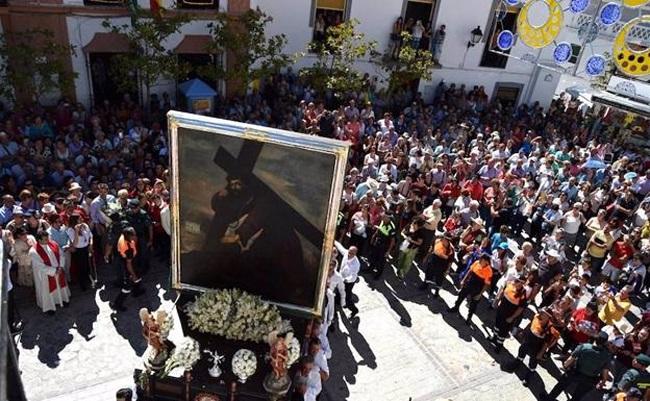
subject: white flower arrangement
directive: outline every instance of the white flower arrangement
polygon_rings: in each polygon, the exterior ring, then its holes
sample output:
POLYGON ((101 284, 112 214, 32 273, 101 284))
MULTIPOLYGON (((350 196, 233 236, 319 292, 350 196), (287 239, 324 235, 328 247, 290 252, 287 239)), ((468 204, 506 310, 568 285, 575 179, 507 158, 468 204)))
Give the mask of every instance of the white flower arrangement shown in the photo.
POLYGON ((227 339, 260 342, 264 342, 271 331, 278 330, 287 324, 283 322, 277 308, 258 297, 238 289, 224 289, 213 291, 205 292, 184 308, 188 318, 189 327, 200 332, 221 336, 227 339))
POLYGON ((160 323, 160 336, 163 341, 167 339, 174 325, 174 320, 172 314, 165 310, 161 306, 155 313, 156 318, 156 322, 160 323))
POLYGON ((234 374, 238 377, 240 382, 244 383, 247 379, 255 373, 257 366, 257 359, 252 351, 245 349, 239 349, 234 355, 232 359, 232 370, 234 374))
POLYGON ((184 337, 174 349, 172 356, 166 361, 165 367, 160 375, 163 377, 167 376, 174 368, 181 367, 187 371, 191 370, 196 363, 200 360, 200 350, 199 343, 191 337, 184 337))
POLYGON ((287 358, 286 365, 288 370, 300 357, 300 342, 293 335, 293 333, 289 333, 285 338, 285 342, 287 346, 287 358))

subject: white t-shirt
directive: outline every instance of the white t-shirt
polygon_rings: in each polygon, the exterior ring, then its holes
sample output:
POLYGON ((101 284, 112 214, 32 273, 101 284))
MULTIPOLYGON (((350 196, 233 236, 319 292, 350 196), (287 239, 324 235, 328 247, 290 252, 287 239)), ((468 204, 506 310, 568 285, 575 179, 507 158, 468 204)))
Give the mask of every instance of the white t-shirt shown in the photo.
POLYGON ((579 230, 581 223, 580 215, 576 216, 574 214, 571 210, 564 215, 564 222, 562 226, 567 234, 576 234, 579 230))
MULTIPOLYGON (((83 248, 87 247, 90 243, 91 238, 92 234, 88 226, 84 224, 84 226, 79 232, 79 238, 75 248, 83 248)), ((65 231, 70 239, 70 243, 72 247, 75 239, 75 230, 72 226, 65 231)))
POLYGON ((313 370, 320 375, 320 371, 324 372, 329 375, 329 369, 327 359, 325 354, 323 350, 321 349, 314 357, 314 365, 313 370))

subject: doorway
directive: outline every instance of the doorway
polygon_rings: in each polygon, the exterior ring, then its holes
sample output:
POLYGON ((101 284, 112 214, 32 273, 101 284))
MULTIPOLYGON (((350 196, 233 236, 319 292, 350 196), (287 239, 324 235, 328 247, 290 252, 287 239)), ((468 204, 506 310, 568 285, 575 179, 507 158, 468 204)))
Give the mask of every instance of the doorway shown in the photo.
POLYGON ((220 92, 218 82, 201 73, 201 70, 207 67, 214 67, 221 63, 221 57, 218 55, 203 53, 197 53, 193 54, 178 54, 179 62, 186 63, 191 67, 186 78, 189 80, 197 78, 203 81, 213 89, 218 92, 220 92))
POLYGON ((505 69, 508 61, 508 56, 493 52, 492 50, 497 50, 503 53, 510 54, 510 49, 506 50, 500 50, 497 46, 497 40, 498 36, 503 30, 508 30, 516 34, 516 26, 519 10, 520 9, 513 7, 503 10, 496 10, 492 22, 489 32, 490 35, 484 47, 480 65, 481 67, 485 67, 505 69))
MULTIPOLYGON (((89 58, 94 104, 99 104, 105 100, 107 100, 114 104, 120 102, 125 92, 120 89, 120 83, 115 78, 115 72, 116 57, 120 53, 89 53, 89 58)), ((136 76, 132 76, 133 83, 129 87, 137 88, 136 76)), ((138 92, 129 92, 132 99, 138 99, 138 92)))
POLYGON ((412 18, 414 22, 420 19, 425 26, 432 21, 434 6, 434 0, 407 0, 406 7, 404 13, 404 20, 405 22, 412 18))
POLYGON ((519 98, 523 88, 523 84, 509 83, 511 84, 500 83, 496 83, 493 99, 498 101, 504 106, 511 105, 516 108, 519 98))

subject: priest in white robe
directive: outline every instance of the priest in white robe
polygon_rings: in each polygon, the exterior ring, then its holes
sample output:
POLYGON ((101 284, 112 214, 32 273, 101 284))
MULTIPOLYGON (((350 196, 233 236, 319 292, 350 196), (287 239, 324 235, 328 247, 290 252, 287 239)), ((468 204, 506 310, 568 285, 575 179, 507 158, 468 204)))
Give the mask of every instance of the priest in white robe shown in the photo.
POLYGON ((62 251, 55 242, 50 240, 47 231, 39 231, 36 236, 37 242, 30 251, 34 275, 37 304, 45 313, 54 314, 57 305, 62 306, 67 306, 70 298, 70 292, 63 267, 63 258, 62 251))

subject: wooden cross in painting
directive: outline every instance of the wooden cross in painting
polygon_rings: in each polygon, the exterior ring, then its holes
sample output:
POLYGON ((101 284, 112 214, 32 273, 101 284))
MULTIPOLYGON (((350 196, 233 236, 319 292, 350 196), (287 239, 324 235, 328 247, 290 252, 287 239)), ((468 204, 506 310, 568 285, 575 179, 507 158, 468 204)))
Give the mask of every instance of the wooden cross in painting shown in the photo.
POLYGON ((287 216, 287 222, 291 222, 291 225, 285 228, 294 230, 320 250, 323 244, 323 233, 319 229, 306 219, 264 182, 257 177, 253 172, 255 165, 264 145, 265 144, 249 140, 245 140, 237 158, 233 157, 224 147, 219 147, 214 159, 215 164, 222 168, 228 174, 240 176, 256 193, 263 193, 266 198, 270 199, 274 209, 274 213, 278 213, 287 216))

